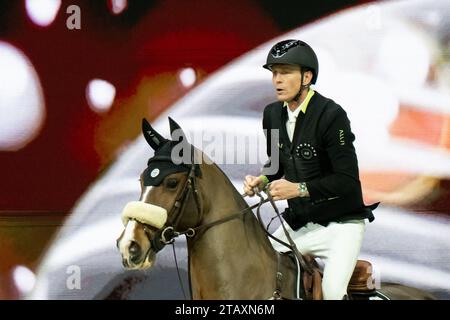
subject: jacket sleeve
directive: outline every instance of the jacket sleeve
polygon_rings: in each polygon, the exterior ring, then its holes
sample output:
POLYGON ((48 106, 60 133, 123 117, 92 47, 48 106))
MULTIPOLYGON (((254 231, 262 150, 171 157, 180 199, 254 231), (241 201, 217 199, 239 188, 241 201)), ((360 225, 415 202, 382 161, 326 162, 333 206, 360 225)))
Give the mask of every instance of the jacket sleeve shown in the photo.
POLYGON ((278 142, 280 141, 272 141, 272 137, 273 138, 279 137, 279 132, 278 135, 272 133, 271 118, 270 114, 271 108, 275 107, 270 105, 264 109, 263 120, 263 127, 264 133, 266 137, 266 150, 268 158, 261 171, 261 175, 266 176, 269 181, 277 180, 284 176, 284 169, 280 161, 279 155, 278 142), (277 158, 272 158, 272 152, 271 148, 277 148, 276 152, 273 156, 277 158))
POLYGON ((324 177, 312 180, 306 183, 310 196, 311 200, 315 202, 337 197, 341 197, 351 193, 355 190, 360 187, 358 161, 353 143, 355 139, 355 137, 351 130, 350 122, 345 111, 341 108, 339 108, 323 122, 324 126, 321 132, 323 132, 323 141, 325 149, 331 163, 332 173, 324 177))

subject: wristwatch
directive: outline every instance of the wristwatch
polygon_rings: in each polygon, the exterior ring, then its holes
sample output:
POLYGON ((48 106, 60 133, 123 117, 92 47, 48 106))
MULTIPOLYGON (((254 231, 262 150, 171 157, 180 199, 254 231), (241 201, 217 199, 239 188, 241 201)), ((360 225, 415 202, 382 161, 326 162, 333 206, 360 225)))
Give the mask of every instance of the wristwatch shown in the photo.
POLYGON ((297 191, 298 190, 300 195, 298 196, 302 197, 305 197, 307 195, 308 191, 307 187, 305 182, 300 182, 298 185, 297 191))

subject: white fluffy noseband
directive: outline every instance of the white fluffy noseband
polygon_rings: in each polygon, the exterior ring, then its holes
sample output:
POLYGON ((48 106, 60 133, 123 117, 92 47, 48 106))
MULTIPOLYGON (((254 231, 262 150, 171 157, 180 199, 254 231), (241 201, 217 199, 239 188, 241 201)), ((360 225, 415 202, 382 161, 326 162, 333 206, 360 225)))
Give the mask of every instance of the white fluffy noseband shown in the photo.
POLYGON ((167 210, 161 207, 140 201, 132 201, 127 203, 122 212, 122 221, 125 227, 130 219, 138 220, 139 222, 153 226, 159 229, 163 227, 167 219, 167 210))

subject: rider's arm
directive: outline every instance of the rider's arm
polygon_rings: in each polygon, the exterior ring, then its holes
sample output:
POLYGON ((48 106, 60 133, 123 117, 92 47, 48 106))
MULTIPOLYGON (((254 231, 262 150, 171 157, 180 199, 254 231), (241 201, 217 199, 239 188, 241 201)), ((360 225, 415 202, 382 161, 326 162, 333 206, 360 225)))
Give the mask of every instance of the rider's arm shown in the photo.
POLYGON ((352 193, 355 189, 359 187, 359 174, 357 157, 353 143, 355 137, 351 130, 350 123, 346 113, 342 108, 338 108, 324 118, 321 123, 322 128, 318 127, 323 133, 324 145, 331 164, 332 174, 306 182, 306 185, 312 201, 317 201, 346 195, 352 193))
MULTIPOLYGON (((264 165, 261 171, 261 176, 264 176, 263 180, 269 182, 280 179, 284 176, 284 169, 281 163, 280 163, 279 159, 272 159, 271 151, 272 141, 271 127, 270 114, 270 108, 277 107, 277 105, 272 104, 267 106, 264 110, 263 121, 263 125, 264 133, 266 137, 266 152, 268 156, 268 161, 264 165), (276 170, 273 170, 272 166, 274 165, 273 163, 277 164, 276 170), (277 160, 273 162, 272 160, 277 160)), ((274 145, 278 146, 277 140, 274 145)))

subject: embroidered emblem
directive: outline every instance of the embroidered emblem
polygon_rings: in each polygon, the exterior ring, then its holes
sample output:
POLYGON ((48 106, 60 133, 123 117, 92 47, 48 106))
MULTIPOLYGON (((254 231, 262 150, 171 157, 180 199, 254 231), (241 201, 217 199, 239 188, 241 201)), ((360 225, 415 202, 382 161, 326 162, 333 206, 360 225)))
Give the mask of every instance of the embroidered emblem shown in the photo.
POLYGON ((296 47, 300 45, 304 45, 301 41, 297 40, 287 40, 277 44, 271 51, 271 55, 275 58, 279 58, 283 56, 285 54, 292 48, 296 47))
POLYGON ((155 142, 157 144, 161 143, 160 142, 160 140, 158 139, 153 131, 147 131, 148 134, 154 143, 155 142))
POLYGON ((302 158, 308 160, 312 159, 312 157, 316 157, 317 155, 317 153, 315 149, 311 144, 307 143, 302 143, 296 147, 295 152, 297 156, 297 157, 302 158))
POLYGON ((150 176, 151 174, 152 179, 153 178, 159 175, 160 171, 158 168, 156 168, 152 170, 150 176))
POLYGON ((344 130, 340 129, 339 130, 339 137, 340 145, 345 145, 344 132, 344 130))

